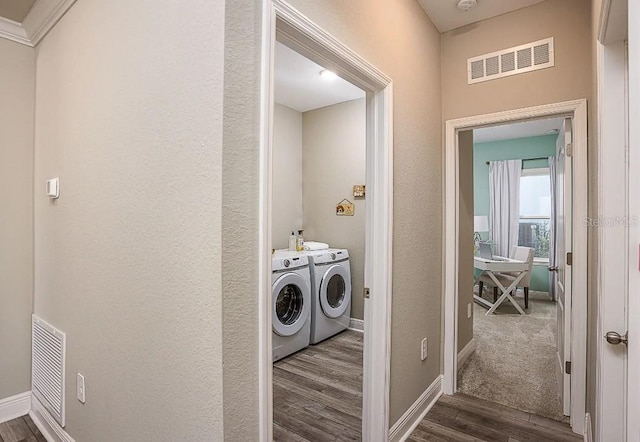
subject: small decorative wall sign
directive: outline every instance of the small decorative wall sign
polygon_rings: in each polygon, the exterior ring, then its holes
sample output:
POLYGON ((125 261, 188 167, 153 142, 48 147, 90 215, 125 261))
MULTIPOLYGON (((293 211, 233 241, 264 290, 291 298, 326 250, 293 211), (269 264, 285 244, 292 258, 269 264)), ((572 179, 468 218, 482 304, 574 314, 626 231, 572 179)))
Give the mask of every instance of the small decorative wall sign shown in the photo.
POLYGON ((336 205, 336 215, 339 216, 354 216, 355 208, 353 203, 346 199, 344 199, 336 205))
POLYGON ((353 188, 353 194, 354 198, 364 198, 365 196, 365 185, 354 185, 353 188))

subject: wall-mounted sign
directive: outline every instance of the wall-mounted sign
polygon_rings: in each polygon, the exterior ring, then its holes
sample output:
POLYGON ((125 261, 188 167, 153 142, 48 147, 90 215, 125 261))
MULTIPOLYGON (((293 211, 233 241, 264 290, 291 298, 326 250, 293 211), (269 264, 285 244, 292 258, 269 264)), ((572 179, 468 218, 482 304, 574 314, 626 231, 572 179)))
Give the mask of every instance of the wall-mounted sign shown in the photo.
POLYGON ((353 188, 353 194, 354 198, 364 198, 365 196, 365 185, 354 185, 353 188))
POLYGON ((336 215, 339 216, 353 216, 355 211, 355 208, 353 203, 346 199, 344 199, 336 205, 336 215))

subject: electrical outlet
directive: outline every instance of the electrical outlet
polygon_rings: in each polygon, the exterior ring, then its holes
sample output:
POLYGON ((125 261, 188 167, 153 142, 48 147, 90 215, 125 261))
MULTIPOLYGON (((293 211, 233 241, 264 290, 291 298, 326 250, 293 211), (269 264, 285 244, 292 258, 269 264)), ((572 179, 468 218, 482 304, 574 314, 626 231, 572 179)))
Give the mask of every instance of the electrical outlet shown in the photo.
POLYGON ((468 303, 467 308, 467 318, 471 318, 472 314, 472 303, 468 303))
POLYGON ((427 357, 427 338, 424 338, 421 342, 421 360, 424 361, 427 357))
POLYGON ((85 402, 85 380, 83 375, 79 373, 77 373, 77 400, 84 404, 85 402))

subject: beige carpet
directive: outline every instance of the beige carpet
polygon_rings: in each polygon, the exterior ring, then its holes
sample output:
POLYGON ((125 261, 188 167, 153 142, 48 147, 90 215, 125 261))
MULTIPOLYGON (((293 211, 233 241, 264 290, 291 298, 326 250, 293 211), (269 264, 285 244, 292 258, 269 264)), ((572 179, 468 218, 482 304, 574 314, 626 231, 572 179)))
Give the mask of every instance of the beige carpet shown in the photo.
MULTIPOLYGON (((529 307, 526 316, 519 315, 515 309, 508 301, 502 304, 494 315, 485 316, 487 310, 474 303, 474 336, 478 348, 458 372, 458 391, 469 395, 556 420, 569 422, 562 414, 556 378, 556 303, 549 300, 546 293, 534 292, 530 294, 529 307)), ((523 295, 520 291, 515 299, 524 307, 523 295)))

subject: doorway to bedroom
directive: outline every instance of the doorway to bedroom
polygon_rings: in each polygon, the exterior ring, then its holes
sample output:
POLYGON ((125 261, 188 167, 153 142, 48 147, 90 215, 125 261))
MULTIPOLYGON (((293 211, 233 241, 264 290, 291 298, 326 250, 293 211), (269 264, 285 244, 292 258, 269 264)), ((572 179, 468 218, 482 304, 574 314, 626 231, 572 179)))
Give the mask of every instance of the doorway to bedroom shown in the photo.
POLYGON ((586 361, 583 338, 586 331, 586 227, 582 221, 586 215, 586 102, 569 102, 447 121, 446 219, 456 228, 446 230, 445 242, 452 245, 445 267, 445 393, 461 393, 522 411, 536 416, 570 424, 574 432, 581 433, 584 425, 584 381, 586 361))
POLYGON ((565 126, 564 118, 550 118, 490 127, 473 130, 473 146, 461 146, 461 157, 472 156, 471 165, 460 165, 472 173, 461 173, 461 192, 473 194, 473 255, 459 258, 473 268, 473 287, 459 294, 467 305, 467 316, 459 322, 459 348, 467 348, 458 366, 458 392, 556 420, 568 422, 568 417, 564 416, 556 377, 558 308, 555 286, 556 237, 558 232, 555 204, 560 196, 556 195, 557 155, 565 155, 558 147, 563 145, 565 126), (507 297, 503 294, 512 286, 507 297), (494 270, 498 264, 503 270, 494 270))

